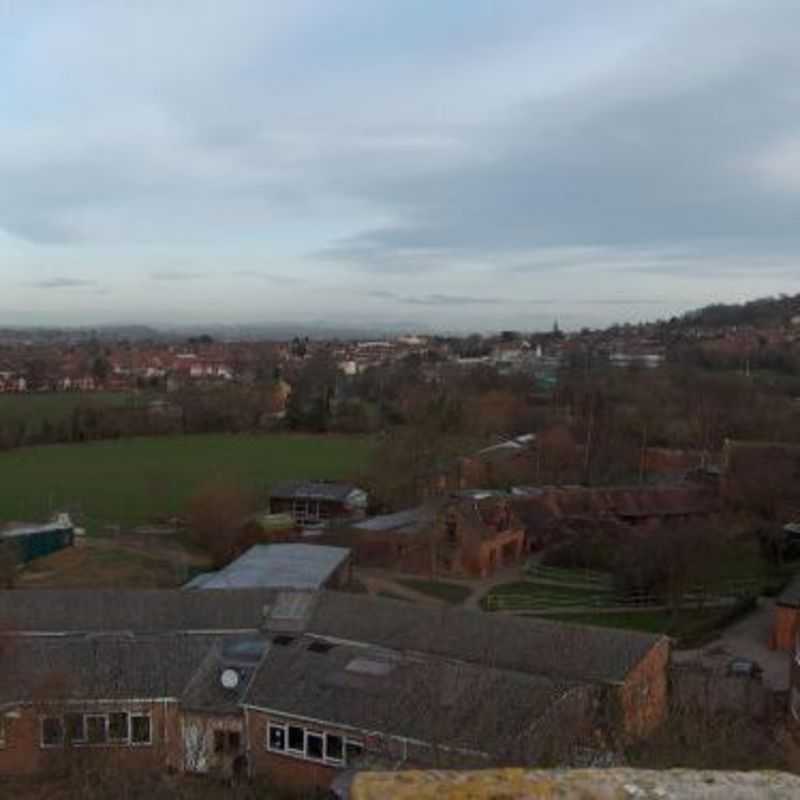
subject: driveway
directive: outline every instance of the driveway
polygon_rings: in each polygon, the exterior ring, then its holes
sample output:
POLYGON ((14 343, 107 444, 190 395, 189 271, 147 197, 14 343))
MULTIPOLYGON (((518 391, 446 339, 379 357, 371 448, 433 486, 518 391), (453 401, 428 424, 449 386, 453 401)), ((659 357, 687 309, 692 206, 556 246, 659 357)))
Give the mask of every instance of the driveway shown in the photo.
POLYGON ((765 686, 773 690, 780 691, 789 690, 790 655, 786 652, 769 649, 769 645, 774 613, 774 601, 767 598, 760 598, 757 607, 753 612, 726 629, 719 638, 701 648, 693 650, 673 650, 672 661, 677 664, 699 663, 708 668, 718 671, 724 670, 731 659, 738 657, 750 659, 757 662, 763 669, 763 681, 765 686))

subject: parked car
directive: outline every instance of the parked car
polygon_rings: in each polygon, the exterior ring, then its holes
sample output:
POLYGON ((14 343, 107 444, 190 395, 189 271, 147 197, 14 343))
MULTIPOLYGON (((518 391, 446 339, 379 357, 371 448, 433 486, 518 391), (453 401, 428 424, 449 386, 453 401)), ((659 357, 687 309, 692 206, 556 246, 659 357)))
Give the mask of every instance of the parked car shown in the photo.
POLYGON ((742 658, 735 658, 728 663, 727 670, 727 675, 732 677, 753 678, 758 678, 762 675, 763 670, 757 662, 750 659, 742 658))

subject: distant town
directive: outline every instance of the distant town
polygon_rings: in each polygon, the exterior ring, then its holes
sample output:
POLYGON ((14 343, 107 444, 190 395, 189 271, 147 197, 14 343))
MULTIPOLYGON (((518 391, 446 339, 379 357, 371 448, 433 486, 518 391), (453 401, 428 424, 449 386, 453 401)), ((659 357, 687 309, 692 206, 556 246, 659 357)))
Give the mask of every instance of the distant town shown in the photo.
POLYGON ((0 670, 0 774, 42 778, 54 787, 91 753, 108 781, 118 768, 182 774, 347 797, 354 776, 374 770, 531 765, 757 767, 796 768, 800 761, 795 735, 800 719, 800 500, 800 297, 780 297, 738 306, 712 306, 666 321, 596 330, 499 333, 458 337, 413 334, 353 341, 296 336, 284 342, 88 331, 4 331, 0 353, 0 473, 6 490, 0 500, 0 670))

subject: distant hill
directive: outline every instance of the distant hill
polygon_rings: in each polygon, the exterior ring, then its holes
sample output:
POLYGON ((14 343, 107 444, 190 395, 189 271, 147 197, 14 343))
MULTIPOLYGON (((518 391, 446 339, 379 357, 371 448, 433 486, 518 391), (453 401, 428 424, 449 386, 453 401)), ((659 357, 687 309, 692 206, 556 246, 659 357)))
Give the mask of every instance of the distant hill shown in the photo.
POLYGON ((786 325, 794 316, 800 316, 800 294, 761 298, 740 304, 713 304, 688 312, 678 319, 682 322, 702 327, 751 326, 762 328, 768 328, 786 325))

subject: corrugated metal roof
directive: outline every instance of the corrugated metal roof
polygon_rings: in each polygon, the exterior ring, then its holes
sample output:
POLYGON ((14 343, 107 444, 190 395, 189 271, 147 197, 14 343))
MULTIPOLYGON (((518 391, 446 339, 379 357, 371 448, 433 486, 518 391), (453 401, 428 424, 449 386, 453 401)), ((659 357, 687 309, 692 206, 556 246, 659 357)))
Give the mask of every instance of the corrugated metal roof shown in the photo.
POLYGON ((349 556, 350 550, 346 548, 296 543, 256 545, 219 572, 198 576, 184 588, 191 589, 236 589, 251 588, 312 590, 321 588, 334 572, 349 556))
POLYGON ((5 529, 0 531, 0 538, 12 538, 28 536, 47 532, 68 531, 73 530, 73 526, 62 522, 53 522, 36 525, 35 524, 16 526, 5 529))

